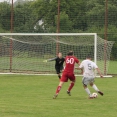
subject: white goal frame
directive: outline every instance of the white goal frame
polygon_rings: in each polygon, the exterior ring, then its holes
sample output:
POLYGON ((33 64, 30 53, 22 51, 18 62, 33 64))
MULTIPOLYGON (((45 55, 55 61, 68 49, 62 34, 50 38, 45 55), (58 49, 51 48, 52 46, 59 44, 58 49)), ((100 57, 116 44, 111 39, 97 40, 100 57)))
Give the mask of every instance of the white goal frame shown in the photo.
MULTIPOLYGON (((95 48, 94 53, 94 61, 97 65, 96 60, 97 62, 97 33, 0 33, 1 36, 5 36, 3 35, 7 36, 20 35, 20 36, 27 35, 33 36, 34 35, 43 36, 41 35, 46 35, 53 36, 51 35, 55 36, 53 35, 60 36, 74 36, 83 35, 87 35, 88 37, 88 35, 92 36, 90 35, 94 36, 94 50, 95 48)), ((12 40, 12 37, 11 38, 12 40)))
POLYGON ((94 36, 94 61, 97 65, 97 37, 98 39, 97 33, 0 33, 0 36, 10 36, 11 41, 12 40, 16 40, 15 39, 11 37, 16 35, 19 36, 44 36, 42 35, 47 36, 79 36, 77 35, 81 36, 85 35, 86 36, 94 36))

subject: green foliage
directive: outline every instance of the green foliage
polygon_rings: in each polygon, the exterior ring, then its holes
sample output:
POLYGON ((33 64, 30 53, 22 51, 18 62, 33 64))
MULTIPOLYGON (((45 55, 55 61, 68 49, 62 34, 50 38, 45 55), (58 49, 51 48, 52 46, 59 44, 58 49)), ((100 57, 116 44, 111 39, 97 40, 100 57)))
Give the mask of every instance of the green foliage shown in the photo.
POLYGON ((1 25, 0 26, 0 32, 3 33, 5 32, 1 25))
MULTIPOLYGON (((86 26, 81 24, 84 24, 85 20, 83 14, 82 17, 80 15, 85 11, 84 6, 86 2, 79 0, 81 1, 74 0, 76 1, 70 1, 62 0, 60 3, 60 32, 69 32, 69 30, 71 31, 73 29, 80 29, 86 26), (78 19, 80 18, 81 20, 78 19)), ((48 1, 48 2, 46 1, 38 0, 32 4, 33 9, 34 13, 38 14, 38 20, 42 20, 43 22, 44 30, 46 30, 48 32, 56 32, 57 25, 58 21, 57 16, 58 18, 58 10, 57 12, 58 6, 58 2, 56 1, 48 1), (38 5, 38 9, 37 7, 38 5)))
MULTIPOLYGON (((68 32, 72 31, 69 29, 72 29, 72 23, 69 19, 68 14, 64 13, 66 12, 61 12, 60 15, 60 22, 61 32, 60 30, 61 33, 65 31, 68 32)), ((56 23, 57 23, 57 15, 56 17, 56 21, 55 19, 56 23)), ((56 24, 56 25, 57 25, 57 24, 56 24)))
MULTIPOLYGON (((112 59, 117 59, 116 49, 117 37, 116 33, 117 29, 117 2, 116 0, 112 0, 108 1, 108 15, 107 19, 106 20, 105 18, 105 1, 101 0, 87 0, 89 1, 83 0, 60 0, 60 31, 61 33, 72 32, 78 33, 87 32, 95 32, 99 34, 103 38, 104 38, 105 30, 105 20, 108 22, 108 40, 112 41, 114 40, 115 42, 112 53, 112 59)), ((45 32, 49 33, 58 31, 57 30, 58 18, 58 0, 37 0, 33 1, 28 1, 16 3, 14 5, 13 17, 14 15, 13 22, 13 32, 17 32, 34 33, 32 32, 41 33, 45 32)), ((0 2, 0 32, 10 32, 11 26, 11 4, 10 4, 6 2, 0 2)))
POLYGON ((33 14, 32 13, 32 8, 30 6, 31 2, 27 2, 22 5, 22 4, 15 5, 17 6, 14 8, 14 32, 33 32, 34 28, 34 18, 35 18, 33 14))
MULTIPOLYGON (((110 41, 114 41, 114 44, 112 48, 111 55, 111 60, 117 60, 117 55, 116 51, 117 49, 117 34, 114 32, 117 32, 117 28, 116 25, 109 25, 108 28, 107 40, 110 41)), ((93 25, 90 29, 89 27, 87 31, 88 32, 94 33, 97 32, 99 36, 101 36, 104 40, 105 38, 105 27, 98 27, 94 25, 94 27, 93 25)))
MULTIPOLYGON (((88 32, 89 28, 96 27, 96 30, 94 30, 95 32, 97 31, 99 32, 101 28, 103 28, 105 24, 105 2, 101 0, 91 0, 87 1, 83 0, 73 0, 75 1, 69 0, 61 0, 60 3, 60 32, 88 32)), ((58 21, 57 16, 58 18, 58 1, 56 0, 37 0, 35 1, 29 2, 29 1, 21 3, 15 4, 14 7, 14 19, 13 24, 14 28, 14 32, 56 32, 57 25, 58 21), (43 22, 39 25, 39 21, 43 22)), ((2 2, 4 3, 0 3, 0 5, 2 9, 0 10, 1 14, 0 23, 2 27, 2 29, 9 30, 10 30, 10 13, 11 15, 10 9, 11 5, 6 2, 2 2)), ((116 1, 112 0, 111 2, 108 2, 108 25, 116 25, 117 23, 116 18, 117 20, 117 8, 116 1)))
POLYGON ((3 33, 4 30, 5 32, 9 30, 10 30, 10 22, 11 16, 10 5, 6 2, 2 2, 4 3, 0 3, 0 29, 3 33))

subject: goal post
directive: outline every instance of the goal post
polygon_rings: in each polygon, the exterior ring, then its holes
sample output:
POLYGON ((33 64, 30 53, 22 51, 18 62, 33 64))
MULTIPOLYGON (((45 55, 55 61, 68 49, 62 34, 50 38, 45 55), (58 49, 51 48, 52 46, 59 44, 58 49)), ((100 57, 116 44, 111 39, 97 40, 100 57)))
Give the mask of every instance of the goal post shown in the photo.
MULTIPOLYGON (((105 74, 104 69, 106 67, 106 74, 108 74, 108 67, 110 59, 111 48, 112 48, 114 42, 110 41, 107 41, 107 48, 105 48, 104 48, 104 40, 95 33, 0 33, 0 61, 1 59, 0 66, 0 72, 10 72, 15 73, 13 72, 22 73, 30 73, 49 74, 55 74, 55 62, 53 61, 45 63, 43 63, 43 60, 54 58, 56 55, 57 51, 62 53, 64 57, 66 56, 69 50, 73 50, 74 51, 74 55, 81 61, 85 59, 87 55, 87 54, 91 54, 92 58, 93 56, 93 61, 98 65, 102 72, 103 74, 104 72, 105 74), (106 49, 107 55, 106 59, 107 63, 106 65, 105 67, 104 61, 105 61, 104 52, 105 49, 106 49), (12 39, 12 44, 11 42, 12 39), (58 45, 59 47, 56 46, 58 45)), ((76 74, 80 74, 78 70, 74 70, 76 74)))
POLYGON ((94 36, 94 61, 97 65, 97 33, 95 33, 94 36))

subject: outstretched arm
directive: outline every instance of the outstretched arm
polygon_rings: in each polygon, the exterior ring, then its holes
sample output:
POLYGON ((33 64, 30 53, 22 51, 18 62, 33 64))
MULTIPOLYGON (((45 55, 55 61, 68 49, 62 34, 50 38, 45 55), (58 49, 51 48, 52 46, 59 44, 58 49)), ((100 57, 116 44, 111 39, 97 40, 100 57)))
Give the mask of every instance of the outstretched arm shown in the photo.
POLYGON ((49 61, 53 61, 56 60, 57 57, 54 58, 46 60, 49 62, 49 61))
POLYGON ((54 58, 46 60, 42 61, 44 62, 47 62, 56 60, 57 57, 54 58))

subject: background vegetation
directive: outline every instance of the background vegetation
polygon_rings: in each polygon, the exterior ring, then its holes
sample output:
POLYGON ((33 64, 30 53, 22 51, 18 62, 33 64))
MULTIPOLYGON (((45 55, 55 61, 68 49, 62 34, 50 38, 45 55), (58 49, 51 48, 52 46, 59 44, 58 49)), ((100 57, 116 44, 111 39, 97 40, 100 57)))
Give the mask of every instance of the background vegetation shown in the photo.
MULTIPOLYGON (((94 32, 96 33, 103 38, 106 38, 104 37, 105 31, 105 0, 77 0, 61 0, 60 3, 60 32, 69 33, 75 32, 79 33, 86 32, 90 33, 94 32)), ((15 2, 14 1, 13 17, 14 15, 13 22, 13 32, 24 33, 34 33, 32 32, 39 33, 43 33, 48 32, 46 33, 56 32, 57 28, 58 1, 56 0, 43 0, 25 1, 19 0, 15 2)), ((107 39, 111 41, 115 41, 115 43, 112 49, 111 60, 117 60, 117 52, 116 54, 117 46, 117 1, 115 0, 108 0, 108 16, 107 20, 108 24, 108 30, 107 39)), ((7 2, 1 2, 0 5, 0 32, 10 32, 11 26, 10 28, 11 18, 11 3, 7 2)))

